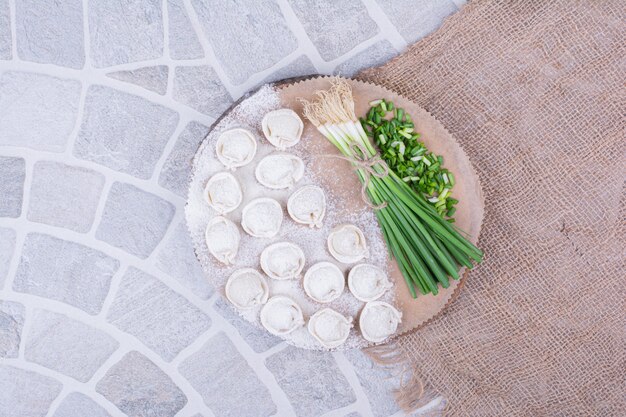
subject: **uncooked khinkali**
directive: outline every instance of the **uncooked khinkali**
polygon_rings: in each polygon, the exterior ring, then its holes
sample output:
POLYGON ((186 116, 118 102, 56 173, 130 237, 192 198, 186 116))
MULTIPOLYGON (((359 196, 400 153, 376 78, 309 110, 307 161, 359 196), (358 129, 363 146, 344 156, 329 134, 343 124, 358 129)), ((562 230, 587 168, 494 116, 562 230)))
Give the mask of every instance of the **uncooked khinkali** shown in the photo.
POLYGON ((334 258, 340 262, 345 263, 354 263, 368 256, 368 251, 367 246, 363 232, 356 226, 349 224, 344 224, 335 227, 328 236, 327 242, 329 251, 334 258))
POLYGON ((303 286, 306 294, 314 300, 321 303, 328 303, 338 298, 342 293, 345 287, 345 280, 343 272, 334 264, 329 262, 318 262, 310 267, 305 274, 303 281, 303 286))
POLYGON ((304 325, 303 313, 299 305, 289 297, 283 296, 275 296, 270 298, 262 309, 260 315, 260 319, 263 326, 271 333, 279 336, 287 334, 304 325))
POLYGON ((326 200, 324 192, 320 187, 313 185, 307 185, 297 190, 289 197, 287 205, 287 210, 290 216, 295 222, 308 225, 311 227, 321 227, 326 210, 326 200))
POLYGON ((262 120, 262 129, 265 136, 271 144, 281 150, 296 145, 300 140, 303 130, 304 125, 300 117, 292 109, 280 109, 267 113, 262 120))
POLYGON ((249 309, 263 304, 267 301, 269 292, 266 280, 257 270, 250 268, 246 268, 234 272, 229 278, 225 287, 225 292, 227 299, 239 309, 249 309))
POLYGON ((230 172, 219 172, 211 177, 207 182, 204 193, 207 203, 220 214, 226 214, 236 209, 241 204, 243 197, 242 191, 238 181, 230 172))
POLYGON ((398 326, 401 321, 402 314, 391 305, 381 301, 373 301, 367 303, 360 314, 359 325, 362 335, 366 340, 377 343, 383 341, 396 332, 398 326))
POLYGON ((348 278, 348 286, 353 295, 358 299, 365 302, 373 301, 379 298, 389 289, 393 286, 384 270, 374 265, 368 264, 360 264, 353 267, 349 273, 348 278))
POLYGON ((326 308, 319 311, 309 318, 308 331, 312 335, 326 348, 334 348, 339 346, 345 342, 353 325, 353 321, 352 317, 346 317, 336 311, 329 308, 326 308))
POLYGON ((283 212, 281 206, 276 200, 269 198, 258 198, 249 202, 244 208, 242 212, 242 221, 241 219, 242 228, 250 235, 254 237, 269 238, 275 236, 278 232, 282 223, 283 217, 283 212))
POLYGON ((298 279, 304 267, 305 261, 305 257, 304 253, 300 247, 290 242, 280 242, 271 245, 264 249, 261 254, 260 261, 261 267, 266 274, 271 278, 278 280, 298 279))
POLYGON ((232 169, 246 165, 252 161, 257 151, 257 142, 253 134, 248 130, 240 128, 236 128, 225 131, 218 137, 216 145, 216 153, 217 157, 227 168, 232 169))
POLYGON ((263 158, 258 164, 255 171, 255 175, 260 184, 271 189, 283 189, 291 187, 303 177, 304 173, 304 163, 301 158, 290 154, 272 154, 263 158))
POLYGON ((209 252, 220 262, 224 264, 229 265, 233 263, 238 251, 240 240, 240 234, 239 230, 235 224, 227 218, 220 216, 215 216, 208 224, 205 233, 205 238, 209 252))

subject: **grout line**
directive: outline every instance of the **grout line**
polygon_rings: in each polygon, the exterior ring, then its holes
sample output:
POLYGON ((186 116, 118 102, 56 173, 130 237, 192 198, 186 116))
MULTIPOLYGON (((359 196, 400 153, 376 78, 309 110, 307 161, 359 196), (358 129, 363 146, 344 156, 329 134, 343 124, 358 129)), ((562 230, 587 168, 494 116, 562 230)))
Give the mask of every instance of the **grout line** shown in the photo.
POLYGON ((59 407, 66 398, 71 392, 70 388, 64 384, 60 392, 55 399, 51 402, 49 406, 48 411, 45 416, 48 417, 53 417, 59 407))
POLYGON ((298 50, 304 46, 305 55, 307 55, 317 70, 321 73, 328 71, 328 69, 324 60, 308 35, 303 25, 287 1, 288 0, 276 0, 276 2, 280 8, 287 25, 296 38, 299 46, 298 50))
POLYGON ((76 119, 74 123, 74 126, 65 145, 66 147, 65 151, 61 154, 67 155, 71 155, 76 141, 80 132, 81 127, 84 116, 87 91, 89 87, 89 83, 81 80, 81 91, 79 96, 78 109, 76 115, 76 119))
POLYGON ((12 46, 11 44, 12 58, 14 60, 18 59, 17 46, 17 33, 16 35, 17 30, 16 25, 17 27, 16 8, 16 0, 9 0, 8 4, 9 8, 10 21, 9 23, 10 27, 12 46))
POLYGON ((452 0, 452 1, 459 10, 467 3, 466 0, 452 0))
POLYGON ((89 22, 89 0, 82 0, 83 24, 83 39, 85 59, 84 69, 88 70, 92 70, 91 57, 91 44, 89 22))
POLYGON ((101 68, 94 69, 94 72, 99 73, 106 73, 122 71, 133 71, 142 68, 152 66, 166 65, 174 63, 177 66, 192 66, 207 65, 207 62, 205 58, 184 59, 178 59, 174 60, 163 57, 143 60, 113 65, 101 68))
POLYGON ((171 61, 170 48, 170 22, 169 15, 168 0, 163 0, 162 3, 163 34, 164 40, 164 44, 163 57, 166 61, 165 65, 167 66, 167 80, 165 96, 172 98, 174 79, 174 65, 170 65, 171 61))
POLYGON ((281 341, 281 342, 263 352, 258 353, 259 356, 264 360, 265 360, 271 356, 288 348, 289 344, 284 341, 281 341))
POLYGON ((265 365, 265 358, 261 355, 255 352, 243 339, 236 328, 216 311, 213 309, 213 316, 216 322, 232 343, 235 348, 241 355, 252 369, 258 379, 267 389, 277 409, 276 415, 280 415, 291 416, 295 415, 295 411, 285 392, 280 387, 274 376, 265 365))
POLYGON ((343 353, 344 352, 337 351, 332 353, 334 358, 339 368, 345 377, 355 393, 356 399, 355 403, 358 407, 358 411, 366 417, 374 417, 371 410, 371 406, 368 398, 358 378, 354 369, 354 365, 351 364, 343 353))
POLYGON ((371 19, 375 21, 379 27, 382 35, 391 43, 398 52, 402 52, 407 48, 408 44, 404 37, 399 32, 396 27, 391 21, 380 5, 374 0, 362 0, 367 9, 371 19))
POLYGON ((155 164, 151 178, 148 180, 155 184, 158 184, 158 180, 161 173, 163 167, 169 156, 176 144, 180 135, 188 125, 189 121, 179 116, 176 126, 167 142, 164 147, 160 157, 155 164))
MULTIPOLYGON (((34 163, 28 158, 22 156, 25 162, 25 177, 23 187, 22 206, 20 216, 17 218, 0 219, 6 221, 6 226, 14 229, 16 233, 14 252, 4 282, 4 287, 1 293, 5 294, 9 292, 12 286, 18 269, 25 240, 26 233, 23 229, 19 227, 20 224, 26 222, 28 207, 30 203, 30 190, 32 182, 33 172, 33 167, 34 163)), ((14 156, 20 157, 22 155, 18 154, 14 156)))
POLYGON ((114 181, 108 176, 104 176, 105 180, 102 188, 97 206, 94 215, 94 220, 89 230, 86 235, 95 239, 95 237, 98 227, 101 223, 102 217, 110 191, 114 181))
POLYGON ((33 322, 34 309, 29 305, 24 305, 25 309, 25 318, 24 323, 22 327, 20 339, 20 343, 18 349, 18 358, 21 360, 25 360, 25 355, 26 341, 30 334, 31 329, 33 322))
POLYGON ((231 98, 235 100, 242 95, 246 91, 240 92, 241 89, 231 83, 227 73, 221 67, 212 47, 206 38, 198 16, 195 9, 189 0, 182 0, 186 12, 192 27, 201 46, 204 52, 204 58, 202 61, 213 68, 225 88, 228 92, 231 98))
POLYGON ((5 226, 12 227, 16 232, 15 239, 14 252, 11 260, 9 266, 4 282, 2 290, 0 292, 0 296, 4 296, 5 294, 9 293, 13 283, 19 264, 21 260, 21 255, 26 235, 26 232, 19 228, 10 222, 5 226))
POLYGON ((96 316, 105 322, 108 313, 117 293, 118 293, 119 287, 124 276, 128 270, 128 265, 124 263, 120 263, 119 267, 112 277, 109 286, 109 290, 102 303, 100 311, 96 316))

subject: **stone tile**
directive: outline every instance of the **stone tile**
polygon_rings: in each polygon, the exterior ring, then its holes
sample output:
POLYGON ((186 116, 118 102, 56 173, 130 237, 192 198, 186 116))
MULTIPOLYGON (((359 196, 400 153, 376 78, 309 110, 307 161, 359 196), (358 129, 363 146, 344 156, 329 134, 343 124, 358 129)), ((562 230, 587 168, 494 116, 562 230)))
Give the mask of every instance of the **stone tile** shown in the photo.
POLYGON ((7 277, 9 270, 11 260, 15 249, 16 241, 16 233, 13 229, 7 228, 0 228, 0 288, 2 288, 7 277))
POLYGON ((28 334, 25 349, 25 359, 74 378, 81 382, 87 382, 118 347, 119 343, 106 333, 63 315, 44 310, 37 309, 34 313, 30 330, 28 334))
POLYGON ((382 9, 388 16, 392 23, 408 43, 411 44, 429 34, 439 27, 445 18, 458 10, 455 4, 452 0, 376 0, 382 9))
POLYGON ((0 217, 9 217, 16 218, 20 216, 22 210, 23 192, 25 176, 25 162, 23 158, 5 157, 0 155, 0 197, 0 217))
POLYGON ((164 244, 157 257, 156 265, 159 269, 175 279, 190 290, 197 296, 203 299, 207 299, 214 293, 214 289, 202 270, 198 260, 194 254, 194 249, 184 219, 176 228, 174 232, 164 244))
POLYGON ((105 205, 101 221, 96 232, 96 238, 128 252, 141 258, 147 258, 162 239, 175 213, 175 207, 169 202, 155 195, 128 184, 115 182, 112 186, 105 205))
POLYGON ((398 54, 398 53, 388 40, 383 40, 369 47, 363 51, 350 58, 345 62, 336 67, 334 73, 340 74, 344 76, 352 76, 361 70, 367 68, 381 65, 389 60, 398 54))
POLYGON ((298 416, 307 417, 319 416, 329 411, 344 407, 355 402, 356 397, 346 378, 338 367, 331 353, 327 352, 304 350, 290 346, 268 357, 265 362, 267 367, 274 375, 279 385, 288 397, 298 416))
POLYGON ((269 392, 233 344, 224 333, 218 333, 209 340, 199 351, 192 355, 180 364, 179 371, 203 397, 204 401, 216 416, 225 417, 268 416, 274 414, 277 410, 269 392))
POLYGON ((118 80, 134 84, 162 95, 166 93, 168 78, 168 67, 164 65, 156 66, 144 67, 129 71, 121 71, 108 73, 107 76, 118 80))
POLYGON ((254 325, 242 318, 226 300, 220 297, 216 302, 214 307, 218 313, 222 316, 232 325, 236 328, 238 332, 248 345, 257 353, 263 352, 276 345, 283 340, 254 325))
POLYGON ((83 119, 73 153, 79 158, 89 160, 127 174, 144 179, 150 178, 166 144, 174 131, 178 122, 179 116, 177 112, 139 97, 102 86, 95 85, 90 87, 87 94, 83 119))
POLYGON ((277 81, 288 78, 317 74, 318 72, 310 60, 306 55, 303 55, 272 74, 265 79, 262 83, 268 83, 277 81))
POLYGON ((0 301, 0 358, 17 358, 21 339, 25 316, 25 307, 20 303, 8 301, 0 301))
POLYGON ((124 413, 130 417, 172 417, 186 405, 187 399, 183 392, 179 389, 171 379, 150 360, 138 352, 131 351, 109 370, 103 378, 96 384, 96 391, 101 394, 120 409, 124 413))
POLYGON ((184 67, 177 67, 175 71, 173 93, 174 100, 189 106, 200 112, 216 118, 225 110, 229 107, 232 102, 232 98, 211 66, 186 66, 184 67))
POLYGON ((0 364, 0 416, 5 417, 45 417, 52 402, 59 394, 62 388, 62 384, 54 379, 39 374, 34 372, 0 364))
POLYGON ((77 392, 72 392, 62 402, 57 409, 53 417, 110 417, 110 414, 102 407, 85 395, 77 392))
POLYGON ((60 301, 76 307, 90 314, 94 315, 100 312, 104 300, 108 292, 111 279, 113 275, 119 268, 119 261, 91 248, 44 234, 30 233, 26 237, 20 261, 13 284, 14 291, 27 293, 60 301))
POLYGON ((188 189, 189 178, 191 170, 192 160, 200 144, 208 132, 208 127, 196 122, 190 122, 180 134, 174 147, 167 158, 159 176, 159 184, 163 187, 173 192, 182 197, 186 198, 188 189))
POLYGON ((168 7, 169 31, 169 49, 170 57, 177 60, 204 58, 204 52, 191 23, 184 5, 183 0, 168 0, 168 7))
POLYGON ((34 166, 27 218, 32 221, 70 229, 79 232, 88 232, 93 224, 95 214, 105 180, 103 175, 89 169, 67 165, 60 163, 48 161, 39 161, 34 166))
POLYGON ((81 0, 66 0, 62 1, 52 0, 22 0, 15 3, 16 11, 16 27, 17 51, 20 58, 24 60, 79 69, 83 68, 85 60, 83 41, 84 37, 83 26, 83 12, 81 0))
POLYGON ((327 61, 333 60, 343 55, 364 41, 376 35, 379 31, 377 24, 371 19, 366 8, 360 0, 346 0, 339 2, 331 0, 323 0, 312 3, 307 0, 289 0, 296 15, 303 25, 307 34, 316 47, 323 59, 327 61))
POLYGON ((130 0, 121 2, 95 1, 88 2, 91 59, 95 67, 99 68, 126 63, 158 58, 162 56, 163 46, 162 0, 130 0))
POLYGON ((297 40, 288 27, 278 5, 272 1, 243 0, 235 2, 222 2, 218 8, 211 3, 203 0, 191 0, 196 11, 206 37, 210 42, 221 65, 224 69, 232 83, 240 84, 246 81, 251 75, 269 68, 280 60, 297 49, 297 40))
POLYGON ((0 133, 0 145, 20 146, 44 151, 63 152, 76 121, 81 87, 80 81, 70 80, 63 80, 49 76, 30 73, 9 71, 0 74, 0 133))
POLYGON ((183 349, 211 326, 210 318, 179 294, 173 291, 159 280, 135 268, 129 268, 122 280, 120 286, 107 316, 107 321, 124 331, 133 335, 148 347, 157 353, 166 361, 170 361, 183 349))
POLYGON ((346 357, 352 364, 362 387, 369 400, 370 406, 374 417, 386 417, 395 413, 400 410, 395 401, 393 390, 398 388, 400 383, 399 379, 393 376, 391 372, 375 364, 362 351, 354 349, 343 352, 346 357))
POLYGON ((9 0, 0 0, 0 60, 10 60, 12 57, 12 45, 11 24, 10 13, 9 0))

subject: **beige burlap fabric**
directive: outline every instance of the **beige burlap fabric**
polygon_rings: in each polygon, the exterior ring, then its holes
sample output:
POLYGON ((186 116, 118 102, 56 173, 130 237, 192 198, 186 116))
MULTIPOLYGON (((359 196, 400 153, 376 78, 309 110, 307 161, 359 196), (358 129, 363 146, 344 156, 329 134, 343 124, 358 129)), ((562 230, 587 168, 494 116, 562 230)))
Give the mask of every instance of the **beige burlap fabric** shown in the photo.
MULTIPOLYGON (((433 35, 411 47, 409 51, 384 66, 363 72, 359 78, 383 85, 419 103, 441 121, 463 146, 481 177, 487 208, 480 245, 487 254, 482 265, 470 274, 456 301, 439 318, 388 348, 371 352, 378 360, 405 354, 415 371, 433 391, 445 396, 450 416, 626 416, 626 318, 625 219, 626 17, 626 3, 622 0, 552 1, 513 1, 477 1, 466 6, 433 35)), ((421 393, 418 385, 410 385, 402 391, 400 399, 405 407, 421 393)))

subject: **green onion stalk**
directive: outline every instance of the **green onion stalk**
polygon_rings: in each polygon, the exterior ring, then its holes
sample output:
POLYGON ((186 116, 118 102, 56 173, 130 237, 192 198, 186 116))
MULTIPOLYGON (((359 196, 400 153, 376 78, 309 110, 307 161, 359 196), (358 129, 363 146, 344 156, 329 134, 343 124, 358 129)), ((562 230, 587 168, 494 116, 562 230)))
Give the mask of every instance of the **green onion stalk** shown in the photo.
POLYGON ((423 294, 438 294, 438 284, 445 288, 449 287, 449 278, 458 279, 461 266, 471 268, 482 260, 483 252, 470 242, 451 224, 421 195, 417 193, 382 161, 355 114, 351 87, 344 79, 334 78, 329 90, 315 92, 317 97, 313 101, 301 100, 305 117, 348 159, 352 162, 375 212, 390 254, 396 261, 413 298, 417 297, 416 289, 423 294), (375 175, 371 175, 367 167, 371 167, 375 175))

